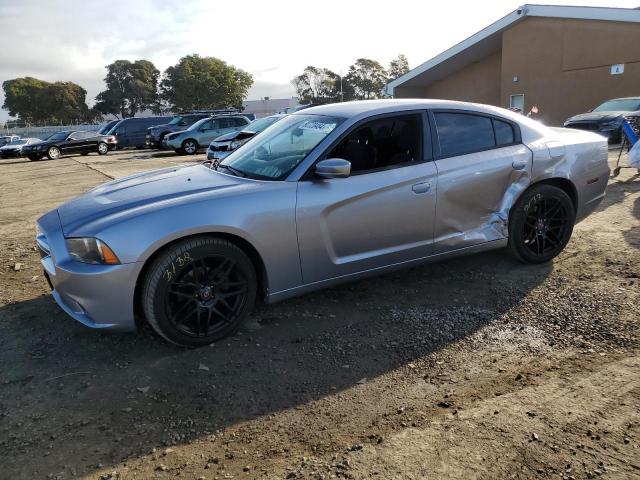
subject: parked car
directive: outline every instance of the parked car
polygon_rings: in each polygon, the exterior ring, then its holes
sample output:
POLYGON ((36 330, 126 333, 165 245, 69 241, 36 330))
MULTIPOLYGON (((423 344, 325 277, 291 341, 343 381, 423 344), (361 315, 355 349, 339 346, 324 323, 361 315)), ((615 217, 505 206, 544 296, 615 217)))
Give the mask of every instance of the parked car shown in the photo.
POLYGON ((108 134, 108 132, 121 120, 114 120, 107 123, 98 130, 98 133, 104 135, 108 134))
POLYGON ((165 116, 157 116, 153 117, 136 117, 123 119, 117 122, 106 134, 116 136, 118 149, 130 147, 140 148, 144 148, 146 144, 147 132, 149 128, 167 121, 172 117, 165 116))
POLYGON ((566 120, 564 124, 565 127, 591 131, 596 132, 607 137, 610 143, 620 143, 622 139, 622 124, 625 115, 628 115, 633 112, 640 113, 640 97, 627 97, 608 100, 587 113, 576 115, 566 120))
POLYGON ((100 135, 99 133, 90 131, 62 131, 53 134, 44 140, 40 142, 29 145, 25 145, 22 149, 23 156, 27 156, 30 160, 36 161, 46 157, 52 160, 68 154, 77 153, 86 155, 92 152, 96 152, 101 155, 107 154, 109 150, 114 150, 117 145, 117 141, 115 137, 111 135, 100 135))
POLYGON ((594 211, 604 196, 609 175, 607 141, 597 133, 551 128, 501 108, 461 102, 406 99, 337 103, 290 114, 220 162, 168 168, 118 179, 98 187, 42 216, 37 223, 37 240, 45 272, 59 306, 82 324, 101 330, 135 330, 134 313, 140 311, 155 331, 173 344, 203 346, 232 333, 250 313, 257 296, 273 302, 359 278, 463 254, 506 247, 523 262, 535 264, 549 261, 565 249, 575 224, 594 211))
POLYGON ((19 136, 15 135, 7 135, 3 136, 0 136, 0 147, 6 145, 12 141, 20 138, 19 136))
POLYGON ((216 159, 221 160, 262 131, 286 115, 278 114, 274 115, 255 120, 247 125, 241 130, 234 131, 220 136, 213 140, 210 144, 207 151, 207 159, 210 160, 216 159))
POLYGON ((240 130, 247 126, 250 122, 247 117, 239 115, 223 115, 202 119, 192 125, 186 130, 179 132, 167 134, 163 140, 163 148, 172 148, 178 153, 195 154, 198 149, 210 144, 211 141, 224 134, 240 130))
POLYGON ((0 157, 4 159, 22 157, 22 150, 24 146, 29 145, 40 142, 41 140, 37 138, 18 138, 13 140, 9 143, 1 147, 0 148, 0 157))
MULTIPOLYGON (((207 111, 199 111, 184 113, 174 116, 169 123, 165 124, 157 125, 147 130, 146 145, 150 148, 162 148, 162 143, 164 138, 167 134, 185 130, 198 121, 215 115, 228 114, 240 114, 235 110, 211 110, 207 111)), ((250 120, 255 120, 255 114, 241 114, 250 120)))

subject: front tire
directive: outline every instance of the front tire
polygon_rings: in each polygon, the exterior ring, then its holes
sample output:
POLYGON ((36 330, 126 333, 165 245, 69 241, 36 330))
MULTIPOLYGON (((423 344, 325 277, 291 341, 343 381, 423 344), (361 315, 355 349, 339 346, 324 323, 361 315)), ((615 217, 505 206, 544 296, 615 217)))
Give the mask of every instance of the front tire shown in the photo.
POLYGON ((206 345, 225 337, 235 332, 253 309, 257 290, 256 272, 251 261, 243 251, 231 242, 216 237, 196 237, 179 242, 160 253, 151 265, 143 281, 141 303, 148 322, 157 333, 167 340, 177 345, 195 347, 206 345))
POLYGON ((102 142, 101 141, 98 145, 98 149, 97 150, 99 155, 105 155, 108 153, 109 149, 108 145, 106 143, 102 142))
POLYGON ((181 149, 185 154, 190 155, 196 154, 198 149, 198 143, 194 140, 190 139, 186 139, 182 144, 182 148, 181 149))
POLYGON ((61 154, 60 150, 56 147, 50 147, 47 151, 47 155, 48 159, 53 160, 58 159, 61 155, 61 154))
POLYGON ((509 239, 508 243, 510 251, 521 261, 534 264, 547 262, 562 252, 570 239, 575 221, 575 208, 571 199, 567 193, 560 188, 550 185, 542 184, 531 188, 523 194, 514 207, 511 212, 509 224, 509 239))

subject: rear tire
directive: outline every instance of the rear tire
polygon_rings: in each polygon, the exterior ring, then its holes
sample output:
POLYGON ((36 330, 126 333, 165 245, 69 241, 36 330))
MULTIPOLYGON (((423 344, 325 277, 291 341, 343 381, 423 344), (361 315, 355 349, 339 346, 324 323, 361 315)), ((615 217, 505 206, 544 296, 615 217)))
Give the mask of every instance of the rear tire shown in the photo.
POLYGON ((511 211, 509 223, 509 236, 508 245, 511 252, 514 256, 523 262, 532 264, 548 262, 563 251, 570 239, 575 221, 575 208, 571 199, 567 193, 561 189, 552 185, 542 184, 533 187, 526 191, 517 202, 511 211))
POLYGON ((216 237, 196 237, 181 241, 161 252, 151 265, 143 280, 141 296, 141 303, 148 322, 157 333, 170 342, 181 346, 196 347, 209 344, 235 332, 253 309, 257 290, 257 278, 253 264, 244 252, 231 242, 216 237))
POLYGON ((99 155, 105 155, 108 153, 109 149, 108 145, 106 143, 102 142, 99 142, 97 150, 99 155))
POLYGON ((195 140, 191 139, 188 139, 182 142, 182 150, 185 154, 190 155, 196 154, 198 149, 198 144, 195 140))

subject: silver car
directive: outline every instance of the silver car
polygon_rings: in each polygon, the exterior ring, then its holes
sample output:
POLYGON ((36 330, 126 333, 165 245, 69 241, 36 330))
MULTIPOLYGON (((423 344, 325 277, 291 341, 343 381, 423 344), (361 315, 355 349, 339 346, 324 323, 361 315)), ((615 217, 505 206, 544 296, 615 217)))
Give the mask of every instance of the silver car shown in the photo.
POLYGON ((576 130, 548 128, 535 121, 500 108, 460 102, 424 100, 383 100, 342 103, 310 108, 287 116, 219 162, 159 170, 119 179, 100 186, 44 215, 38 221, 37 242, 56 302, 73 318, 96 329, 134 330, 138 311, 161 336, 176 344, 194 346, 210 343, 235 331, 251 311, 258 296, 271 303, 342 282, 458 255, 505 247, 525 263, 547 262, 560 253, 568 242, 575 224, 592 212, 603 199, 609 175, 606 139, 596 134, 576 130))
POLYGON ((206 147, 213 140, 221 135, 235 131, 241 130, 251 122, 247 117, 239 115, 235 116, 226 115, 215 117, 205 118, 196 122, 186 130, 180 132, 170 133, 163 138, 162 146, 166 148, 172 148, 178 153, 185 153, 191 155, 197 153, 198 149, 206 147))

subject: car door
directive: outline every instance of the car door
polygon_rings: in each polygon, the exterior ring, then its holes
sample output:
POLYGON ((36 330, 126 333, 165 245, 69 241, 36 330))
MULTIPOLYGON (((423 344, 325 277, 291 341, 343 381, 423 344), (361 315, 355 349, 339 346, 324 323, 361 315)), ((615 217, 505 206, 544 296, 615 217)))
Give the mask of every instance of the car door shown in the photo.
POLYGON ((73 132, 69 135, 68 135, 66 140, 60 143, 60 149, 62 153, 67 154, 82 152, 85 142, 80 136, 81 132, 73 132))
POLYGON ((94 152, 98 150, 98 145, 101 140, 97 132, 82 132, 82 136, 84 140, 84 144, 81 149, 86 152, 94 152))
POLYGON ((506 119, 481 113, 457 110, 440 110, 431 112, 431 123, 434 140, 435 163, 438 171, 437 209, 434 236, 434 253, 439 253, 506 238, 509 209, 515 195, 529 184, 532 166, 532 153, 521 141, 518 125, 506 119))
POLYGON ((311 283, 383 267, 425 257, 431 253, 435 210, 437 173, 432 157, 430 137, 423 128, 428 117, 420 111, 409 114, 382 116, 356 125, 320 158, 343 158, 351 161, 352 173, 348 178, 320 179, 309 172, 298 184, 296 212, 300 257, 304 283, 311 283))

